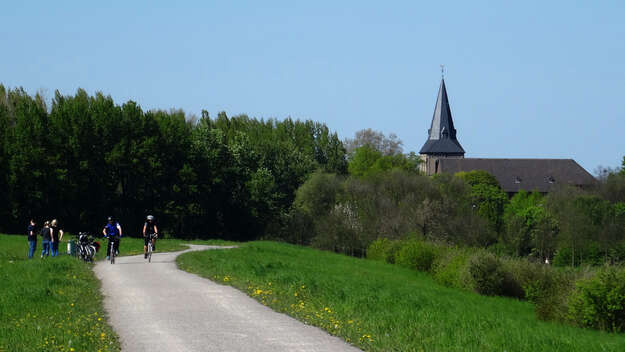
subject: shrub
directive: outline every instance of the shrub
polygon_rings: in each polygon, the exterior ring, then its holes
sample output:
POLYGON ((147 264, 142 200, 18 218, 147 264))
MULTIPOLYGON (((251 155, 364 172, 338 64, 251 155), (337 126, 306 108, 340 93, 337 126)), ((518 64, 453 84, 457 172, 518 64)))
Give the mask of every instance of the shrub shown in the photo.
POLYGON ((384 262, 388 262, 387 258, 394 241, 392 241, 387 238, 379 238, 372 242, 367 249, 367 259, 375 260, 379 260, 384 262))
POLYGON ((590 327, 602 330, 614 332, 621 332, 625 331, 625 270, 622 268, 607 267, 599 271, 594 277, 585 280, 581 280, 577 283, 576 288, 569 300, 569 306, 570 318, 577 324, 584 327, 590 327))
POLYGON ((526 295, 535 305, 535 311, 539 319, 546 320, 566 320, 566 314, 568 307, 568 298, 574 286, 575 276, 572 272, 545 269, 543 276, 532 285, 526 285, 526 295), (530 291, 533 294, 529 295, 530 291))
POLYGON ((402 241, 402 246, 396 256, 396 263, 403 266, 421 271, 427 272, 431 270, 433 262, 440 251, 435 244, 430 243, 419 240, 413 239, 412 240, 402 241))
POLYGON ((566 318, 567 310, 567 302, 568 296, 572 290, 575 276, 573 272, 554 268, 550 266, 521 259, 508 259, 503 262, 507 272, 513 277, 514 286, 508 286, 506 295, 526 299, 534 304, 537 317, 542 320, 562 320, 566 318), (516 293, 514 289, 520 289, 516 293))
POLYGON ((474 287, 477 292, 484 295, 502 295, 504 291, 504 285, 506 278, 506 271, 503 269, 501 260, 493 254, 485 251, 479 251, 478 253, 472 256, 469 262, 469 271, 474 283, 474 287))
POLYGON ((393 240, 385 238, 379 238, 371 243, 367 249, 367 259, 375 260, 384 261, 388 263, 394 264, 398 253, 402 246, 402 241, 397 240, 393 240))
POLYGON ((559 267, 563 267, 568 266, 572 264, 572 250, 568 247, 563 247, 558 249, 555 253, 553 260, 553 265, 559 267))
POLYGON ((443 251, 434 262, 432 268, 433 277, 436 282, 449 287, 471 290, 473 289, 473 283, 468 270, 468 263, 471 256, 469 250, 465 248, 458 248, 456 247, 443 251))

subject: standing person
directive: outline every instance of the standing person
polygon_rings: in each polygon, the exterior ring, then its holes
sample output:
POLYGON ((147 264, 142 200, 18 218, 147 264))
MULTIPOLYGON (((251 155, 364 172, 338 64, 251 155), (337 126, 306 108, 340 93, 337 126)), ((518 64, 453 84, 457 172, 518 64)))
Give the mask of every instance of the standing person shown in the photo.
POLYGON ((35 230, 36 223, 35 223, 34 219, 31 219, 29 224, 27 228, 27 236, 29 244, 29 248, 28 259, 32 259, 33 256, 36 249, 37 237, 35 230))
POLYGON ((42 238, 42 247, 41 258, 44 258, 44 254, 47 258, 49 256, 51 245, 51 239, 52 241, 51 232, 49 226, 50 226, 50 222, 49 221, 45 221, 44 226, 41 231, 40 234, 42 238))
POLYGON ((154 220, 154 216, 148 215, 144 224, 143 230, 144 244, 144 258, 147 258, 147 247, 150 240, 152 241, 152 250, 155 250, 155 242, 158 235, 158 230, 155 224, 154 220))
POLYGON ((111 245, 114 244, 114 249, 118 254, 120 241, 122 234, 122 229, 120 224, 114 220, 113 216, 109 216, 107 225, 103 228, 103 232, 104 236, 108 238, 107 255, 106 260, 110 259, 109 254, 111 249, 111 245))
POLYGON ((58 228, 58 224, 56 219, 55 219, 51 221, 50 228, 52 240, 51 250, 52 252, 52 256, 54 257, 58 255, 58 250, 60 241, 62 240, 63 234, 63 230, 58 228))

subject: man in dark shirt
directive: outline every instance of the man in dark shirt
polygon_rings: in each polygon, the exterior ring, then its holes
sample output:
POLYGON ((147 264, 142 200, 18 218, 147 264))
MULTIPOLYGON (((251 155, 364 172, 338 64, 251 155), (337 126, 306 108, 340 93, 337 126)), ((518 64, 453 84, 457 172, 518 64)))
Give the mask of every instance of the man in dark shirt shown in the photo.
POLYGON ((29 224, 27 228, 27 236, 29 244, 29 250, 28 257, 30 260, 33 256, 36 249, 37 235, 36 237, 35 228, 36 223, 35 225, 34 219, 31 219, 29 224))
POLYGON ((42 242, 42 249, 41 258, 44 258, 44 256, 49 256, 51 250, 51 246, 52 234, 50 230, 50 223, 49 221, 45 221, 43 229, 41 230, 42 242))

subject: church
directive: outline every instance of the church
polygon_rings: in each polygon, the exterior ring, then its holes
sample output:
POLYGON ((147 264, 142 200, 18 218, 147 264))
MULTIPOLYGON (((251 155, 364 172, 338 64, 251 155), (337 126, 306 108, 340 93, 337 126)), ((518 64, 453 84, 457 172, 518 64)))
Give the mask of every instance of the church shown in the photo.
POLYGON ((445 85, 444 78, 442 78, 427 141, 420 150, 421 164, 421 172, 426 175, 445 173, 452 174, 463 171, 483 170, 494 176, 498 181, 502 188, 510 197, 522 190, 530 192, 535 191, 545 194, 553 190, 559 185, 570 185, 582 188, 589 187, 596 183, 596 179, 575 161, 571 159, 544 159, 490 158, 464 158, 465 151, 457 138, 457 132, 454 126, 445 85))

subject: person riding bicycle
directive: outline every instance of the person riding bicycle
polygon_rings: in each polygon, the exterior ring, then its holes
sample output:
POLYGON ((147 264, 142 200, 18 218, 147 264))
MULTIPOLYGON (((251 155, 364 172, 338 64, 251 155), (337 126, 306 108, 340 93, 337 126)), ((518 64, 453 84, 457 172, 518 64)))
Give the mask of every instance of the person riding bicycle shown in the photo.
POLYGON ((147 258, 148 254, 147 252, 149 240, 153 241, 152 242, 152 250, 155 251, 155 242, 158 235, 158 230, 155 224, 154 220, 154 216, 149 215, 146 217, 146 221, 143 228, 144 244, 144 258, 147 258))
POLYGON ((114 243, 114 249, 118 254, 119 250, 120 239, 122 236, 122 229, 120 224, 114 220, 113 216, 109 216, 107 225, 103 229, 103 233, 104 237, 108 238, 107 254, 106 258, 108 261, 112 243, 114 243))

